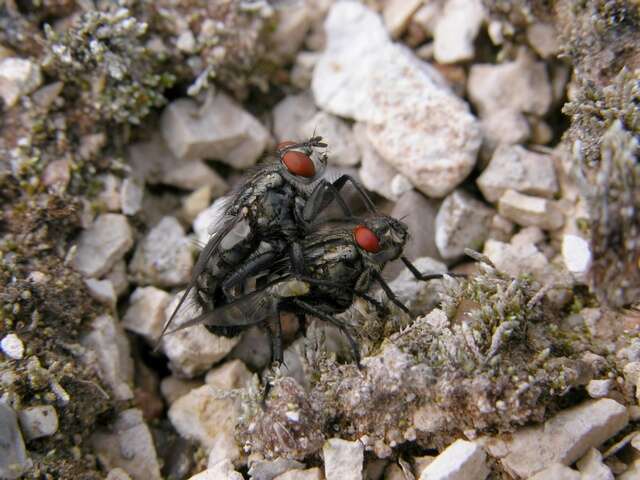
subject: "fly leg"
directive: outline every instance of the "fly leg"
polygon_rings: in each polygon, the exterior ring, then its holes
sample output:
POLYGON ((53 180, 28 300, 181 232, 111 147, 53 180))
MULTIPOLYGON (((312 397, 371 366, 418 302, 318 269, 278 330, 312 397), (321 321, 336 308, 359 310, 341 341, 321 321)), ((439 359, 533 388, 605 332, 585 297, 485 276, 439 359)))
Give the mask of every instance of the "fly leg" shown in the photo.
POLYGON ((314 189, 306 202, 302 211, 302 219, 305 224, 312 222, 333 200, 337 201, 344 215, 348 218, 352 218, 353 214, 350 208, 335 186, 325 180, 321 180, 314 189))
POLYGON ((375 279, 382 288, 389 299, 390 300, 406 313, 410 314, 409 310, 397 297, 386 282, 382 277, 380 273, 374 270, 373 272, 375 279))
MULTIPOLYGON (((282 364, 284 360, 282 338, 282 330, 280 318, 280 310, 278 309, 277 315, 270 320, 267 326, 267 330, 271 343, 271 369, 282 364)), ((266 380, 262 397, 262 403, 265 404, 267 396, 270 391, 272 386, 270 382, 266 380)))
POLYGON ((377 211, 373 202, 362 186, 351 176, 346 174, 343 174, 336 180, 331 184, 339 191, 342 189, 347 182, 351 183, 361 197, 367 209, 371 213, 375 213, 377 211))
POLYGON ((234 287, 241 284, 249 277, 265 269, 273 262, 277 255, 276 251, 270 251, 253 255, 243 263, 236 267, 233 273, 232 273, 225 278, 221 285, 222 289, 226 294, 234 287))
MULTIPOLYGON (((446 275, 441 273, 425 274, 421 273, 410 260, 408 260, 405 256, 401 256, 401 260, 407 267, 417 280, 426 281, 437 279, 441 279, 446 275)), ((447 273, 448 276, 466 278, 467 274, 447 273)))
POLYGON ((337 327, 346 337, 350 345, 354 359, 358 368, 362 368, 360 361, 361 359, 359 347, 357 343, 345 325, 334 317, 314 307, 299 299, 292 299, 292 304, 304 312, 327 322, 337 327))
POLYGON ((383 303, 372 297, 366 294, 362 293, 357 293, 355 294, 370 303, 375 309, 379 317, 384 317, 389 314, 389 310, 383 303))

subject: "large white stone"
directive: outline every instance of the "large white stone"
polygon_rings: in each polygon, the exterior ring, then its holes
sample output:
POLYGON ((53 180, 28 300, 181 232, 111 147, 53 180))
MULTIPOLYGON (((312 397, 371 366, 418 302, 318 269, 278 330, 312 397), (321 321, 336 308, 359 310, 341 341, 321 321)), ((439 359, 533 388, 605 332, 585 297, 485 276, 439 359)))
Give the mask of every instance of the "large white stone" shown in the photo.
POLYGON ((189 99, 180 99, 173 102, 165 108, 161 120, 162 135, 175 156, 186 159, 209 158, 218 159, 237 169, 245 168, 255 163, 265 148, 269 139, 269 133, 257 119, 240 107, 237 103, 224 93, 211 94, 202 106, 189 99))
POLYGON ((337 438, 333 438, 326 441, 323 447, 323 454, 326 480, 362 480, 363 474, 364 447, 362 443, 358 441, 351 442, 337 438))
POLYGON ((172 424, 180 435, 188 439, 197 441, 206 451, 210 451, 216 444, 220 435, 233 436, 238 414, 238 407, 232 399, 226 398, 221 398, 220 390, 209 385, 205 385, 193 390, 174 401, 169 410, 168 416, 172 424))
POLYGON ((55 408, 50 405, 43 405, 26 408, 18 412, 18 416, 23 434, 29 440, 52 435, 58 430, 58 416, 55 408))
POLYGON ((194 262, 189 239, 187 238, 183 226, 173 217, 163 217, 157 225, 153 227, 137 247, 129 268, 139 283, 170 287, 185 284, 190 280, 192 267, 194 262))
POLYGON ((388 162, 409 178, 416 187, 431 196, 442 197, 465 179, 474 166, 481 139, 480 125, 470 112, 466 103, 453 94, 436 71, 415 57, 411 51, 391 42, 378 15, 361 4, 354 2, 337 2, 331 9, 325 24, 328 44, 314 71, 312 89, 317 103, 329 112, 367 123, 367 135, 379 154, 388 162))
POLYGON ((502 145, 496 149, 488 166, 477 180, 477 184, 486 199, 490 202, 495 202, 509 189, 522 193, 548 198, 552 198, 559 191, 552 156, 529 151, 518 145, 502 145))
POLYGON ((13 107, 20 97, 32 92, 39 87, 42 82, 42 74, 39 66, 29 60, 16 57, 9 57, 0 60, 0 95, 3 99, 7 107, 13 107))
MULTIPOLYGON (((209 332, 202 324, 186 328, 176 332, 165 335, 161 342, 162 349, 170 361, 170 369, 186 377, 193 377, 205 372, 215 363, 225 357, 238 342, 239 337, 232 338, 220 337, 209 332)), ((192 295, 190 295, 176 315, 170 330, 178 327, 185 322, 198 316, 201 312, 201 308, 196 305, 192 295)), ((165 311, 166 318, 170 318, 182 295, 182 291, 177 293, 165 311)))
POLYGON ((436 457, 423 471, 420 476, 420 480, 483 480, 489 475, 489 469, 486 463, 486 454, 481 446, 473 442, 462 440, 457 440, 436 457))
POLYGON ((483 117, 488 113, 506 109, 510 109, 542 116, 547 112, 551 104, 552 92, 545 64, 541 62, 536 62, 532 55, 522 50, 516 60, 500 64, 476 64, 471 67, 468 82, 468 90, 471 100, 478 109, 483 117))
POLYGON ((70 264, 78 271, 88 277, 99 277, 108 272, 125 254, 133 245, 133 234, 127 219, 124 215, 106 213, 99 216, 90 227, 82 232, 78 240, 77 250, 70 264))
POLYGON ((536 226, 546 230, 554 230, 563 226, 564 222, 564 217, 562 212, 554 201, 543 198, 526 195, 517 192, 513 190, 507 190, 500 198, 498 204, 498 212, 504 217, 522 226, 536 226))
POLYGON ((456 190, 447 196, 441 205, 436 218, 436 228, 435 239, 439 252, 445 260, 452 260, 463 256, 465 248, 479 250, 488 236, 493 210, 467 193, 463 190, 456 190))
POLYGON ((570 409, 562 411, 541 425, 523 428, 504 438, 485 438, 484 445, 492 455, 499 458, 503 466, 508 473, 519 478, 527 478, 556 463, 570 465, 585 454, 590 448, 599 446, 626 426, 628 422, 628 413, 624 406, 611 399, 600 399, 586 402, 570 409))
POLYGON ((82 338, 81 343, 87 350, 83 356, 84 363, 96 367, 101 380, 110 387, 116 399, 121 400, 128 400, 134 397, 132 390, 134 368, 128 339, 121 325, 110 315, 101 315, 93 320, 91 324, 92 330, 82 338))
POLYGON ((434 36, 434 55, 437 63, 452 63, 472 59, 474 55, 474 42, 485 16, 485 12, 481 0, 448 0, 436 25, 434 36))
POLYGON ((125 329, 132 331, 144 337, 147 342, 153 344, 158 340, 164 324, 166 320, 165 311, 171 299, 170 294, 160 289, 151 286, 149 287, 138 287, 133 293, 130 298, 130 304, 123 318, 122 323, 125 329))
POLYGON ((129 409, 120 413, 111 428, 99 430, 91 436, 90 441, 101 463, 108 469, 119 467, 125 470, 133 480, 161 480, 160 468, 152 436, 147 424, 143 420, 142 411, 137 409, 129 409))

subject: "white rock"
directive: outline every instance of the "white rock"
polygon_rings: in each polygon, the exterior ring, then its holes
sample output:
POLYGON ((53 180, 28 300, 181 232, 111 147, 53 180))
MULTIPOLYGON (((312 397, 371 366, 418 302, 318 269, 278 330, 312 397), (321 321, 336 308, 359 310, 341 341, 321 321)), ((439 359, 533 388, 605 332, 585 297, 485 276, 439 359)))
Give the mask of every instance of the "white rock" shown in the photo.
POLYGON ((226 362, 223 364, 207 372, 205 379, 205 383, 216 388, 229 390, 243 388, 251 380, 252 376, 251 372, 247 369, 243 362, 237 359, 234 359, 226 362))
POLYGON ((317 467, 305 470, 293 470, 289 471, 277 476, 274 480, 323 480, 322 471, 317 467))
POLYGON ((219 435, 233 435, 239 413, 237 404, 232 399, 222 398, 220 390, 207 384, 193 390, 174 401, 169 409, 168 416, 172 424, 181 436, 188 439, 197 441, 206 451, 210 451, 217 443, 219 435))
POLYGON ((585 454, 591 447, 597 447, 626 426, 628 422, 628 413, 624 406, 611 399, 601 399, 586 402, 572 408, 560 412, 541 425, 522 428, 504 439, 497 438, 485 439, 484 445, 492 456, 498 457, 508 473, 514 476, 527 478, 555 463, 570 465, 585 454))
POLYGON ((251 480, 272 480, 277 476, 289 470, 304 468, 304 465, 296 460, 283 458, 277 458, 273 460, 255 460, 251 462, 251 466, 248 472, 250 476, 251 480))
POLYGON ((153 228, 139 244, 128 268, 140 283, 150 283, 161 286, 175 286, 187 283, 190 279, 192 267, 194 263, 189 239, 185 235, 184 229, 175 217, 165 217, 153 228))
POLYGON ((92 322, 92 330, 82 338, 81 343, 87 350, 82 358, 85 364, 95 366, 101 379, 111 388, 116 399, 121 400, 128 400, 134 397, 132 390, 134 368, 132 359, 130 355, 130 348, 128 340, 120 324, 109 315, 101 315, 92 322))
MULTIPOLYGON (((394 192, 392 188, 392 183, 396 176, 405 177, 399 174, 396 169, 385 161, 377 152, 369 140, 366 131, 366 125, 362 123, 356 123, 353 127, 354 138, 360 150, 362 160, 362 164, 359 170, 360 179, 363 185, 367 190, 375 192, 391 200, 397 200, 401 193, 394 192)), ((412 185, 410 187, 407 191, 411 189, 412 185)))
POLYGON ((529 478, 529 480, 581 480, 581 476, 580 473, 564 465, 556 463, 549 467, 539 472, 535 475, 529 478))
POLYGON ((503 145, 496 148, 490 163, 477 180, 477 184, 486 199, 490 202, 495 202, 509 189, 524 193, 548 198, 552 198, 559 191, 552 156, 531 152, 518 145, 503 145))
POLYGON ((486 463, 486 454, 482 448, 476 443, 463 440, 457 440, 436 457, 422 473, 419 480, 483 480, 489 475, 489 469, 486 463))
POLYGON ((0 474, 0 478, 10 480, 22 478, 22 474, 27 472, 32 465, 32 461, 28 457, 23 438, 20 430, 15 412, 4 400, 0 400, 0 440, 0 474))
POLYGON ((99 175, 98 178, 102 186, 101 190, 97 197, 99 202, 101 202, 106 210, 113 212, 119 212, 121 209, 121 199, 120 195, 121 183, 121 179, 112 174, 99 175))
POLYGON ((613 474, 609 468, 603 462, 603 457, 599 450, 592 448, 587 453, 587 454, 577 461, 576 465, 581 474, 581 480, 613 480, 614 478, 613 474))
POLYGON ((125 470, 133 480, 161 480, 160 468, 152 436, 150 431, 142 416, 142 411, 137 409, 128 409, 119 414, 111 429, 100 430, 92 435, 90 441, 101 463, 108 469, 119 467, 125 470))
POLYGON ((161 183, 174 186, 186 190, 195 190, 204 186, 208 186, 212 189, 212 193, 217 196, 224 194, 229 188, 225 180, 217 173, 201 160, 192 160, 188 162, 182 162, 170 169, 166 171, 162 177, 161 183))
POLYGON ((413 189, 413 185, 407 177, 402 174, 398 173, 391 179, 390 186, 390 191, 393 196, 397 198, 401 196, 405 193, 410 191, 413 189))
POLYGON ((132 331, 144 337, 147 342, 153 345, 158 339, 166 320, 165 311, 171 299, 171 295, 162 290, 155 287, 150 286, 148 287, 138 287, 133 293, 130 298, 130 304, 123 318, 122 323, 125 329, 132 331))
POLYGON ((447 196, 441 205, 436 218, 436 228, 435 239, 439 252, 445 260, 452 260, 463 256, 465 248, 479 250, 488 236, 490 223, 493 213, 491 209, 462 190, 456 190, 447 196))
POLYGON ((474 42, 485 17, 485 12, 481 0, 448 0, 435 29, 434 55, 438 63, 453 63, 472 59, 474 55, 474 42))
POLYGON ((588 241, 583 238, 576 235, 564 234, 562 244, 562 257, 566 268, 570 272, 578 279, 583 279, 590 269, 591 265, 592 257, 590 246, 588 241))
POLYGON ((393 38, 398 38, 405 30, 409 21, 414 13, 421 7, 422 0, 390 0, 385 2, 383 10, 383 17, 385 25, 393 38))
POLYGON ((505 109, 510 109, 542 116, 547 112, 551 104, 552 96, 551 87, 544 62, 536 62, 533 56, 522 50, 515 61, 505 63, 497 65, 489 64, 476 64, 471 67, 468 82, 468 90, 470 98, 483 117, 490 112, 494 112, 505 109))
POLYGON ((239 473, 235 471, 231 461, 226 460, 209 467, 208 469, 189 478, 188 480, 244 480, 244 477, 239 473))
POLYGON ((602 398, 608 396, 610 392, 615 385, 615 381, 612 379, 607 379, 603 380, 592 380, 588 383, 587 387, 587 391, 592 398, 602 398))
POLYGON ((500 198, 498 204, 498 211, 504 217, 522 226, 536 226, 546 230, 554 230, 563 226, 564 222, 564 217, 561 211, 555 202, 547 199, 522 194, 512 190, 507 190, 500 198))
POLYGON ((233 432, 223 431, 214 436, 208 458, 207 466, 211 468, 221 461, 229 460, 237 466, 243 463, 243 454, 235 439, 233 432))
POLYGON ((20 423, 22 432, 28 441, 30 440, 52 435, 58 431, 58 416, 54 407, 50 405, 44 405, 42 406, 36 406, 27 408, 18 412, 18 416, 20 423))
POLYGON ((179 378, 174 375, 170 375, 161 380, 160 386, 160 390, 167 404, 171 405, 175 400, 188 393, 192 390, 201 387, 203 384, 202 380, 198 379, 191 380, 179 378))
POLYGON ((287 96, 276 105, 273 110, 273 128, 275 136, 278 142, 287 141, 297 141, 302 140, 300 131, 300 126, 305 124, 316 114, 317 110, 312 97, 308 92, 303 94, 287 96))
POLYGON ((278 20, 276 29, 269 37, 276 55, 281 58, 286 59, 292 58, 299 49, 311 24, 312 18, 311 5, 307 2, 276 4, 275 8, 278 20))
POLYGON ((42 183, 51 189, 62 192, 66 190, 71 177, 70 174, 69 161, 65 159, 60 159, 48 163, 42 175, 42 183))
POLYGON ((302 90, 308 90, 310 87, 314 69, 321 54, 317 52, 310 52, 302 51, 297 54, 294 64, 291 70, 290 78, 291 84, 302 90))
POLYGON ((539 55, 544 59, 550 58, 558 53, 560 45, 558 33, 553 25, 549 23, 535 23, 528 26, 526 33, 528 42, 539 55))
POLYGON ((5 355, 14 360, 19 360, 23 358, 24 352, 24 345, 21 339, 15 334, 11 333, 3 337, 0 343, 0 347, 5 355))
POLYGON ((362 476, 364 455, 364 447, 362 443, 358 441, 351 442, 337 438, 333 438, 326 441, 323 447, 323 454, 325 474, 327 480, 362 480, 362 476))
POLYGON ((544 254, 537 249, 535 245, 531 244, 521 245, 514 245, 490 239, 485 242, 483 253, 493 262, 497 269, 515 277, 524 274, 530 274, 539 281, 544 283, 552 280, 556 278, 554 271, 544 254))
POLYGON ((357 165, 360 161, 360 151, 355 141, 353 133, 350 127, 342 120, 335 116, 325 112, 319 112, 300 127, 300 132, 303 138, 309 138, 315 133, 321 135, 328 144, 328 161, 334 165, 345 166, 352 166, 357 165))
POLYGON ((327 48, 315 67, 312 88, 317 104, 331 113, 366 122, 369 140, 383 158, 412 180, 413 184, 428 195, 439 197, 444 196, 466 177, 473 167, 481 140, 479 124, 469 112, 468 106, 451 92, 439 74, 405 48, 390 41, 378 15, 357 2, 337 2, 331 9, 325 24, 328 38, 327 48))
POLYGON ((9 57, 0 60, 0 95, 8 108, 13 107, 21 96, 29 94, 38 88, 42 82, 42 76, 40 68, 38 65, 28 60, 16 57, 9 57))
POLYGON ((194 51, 196 44, 195 38, 192 32, 188 30, 181 32, 176 41, 176 47, 183 52, 190 53, 194 51))
POLYGON ((131 478, 127 472, 121 468, 118 467, 110 470, 106 478, 106 480, 131 480, 131 478))
POLYGON ((161 120, 161 127, 164 139, 175 156, 187 159, 216 158, 239 170, 254 164, 266 146, 270 135, 258 120, 239 106, 236 102, 223 93, 212 94, 202 107, 190 99, 180 99, 173 102, 165 108, 161 120))
POLYGON ((198 214, 207 208, 211 202, 211 188, 208 186, 204 186, 184 197, 182 201, 181 218, 190 224, 194 221, 198 214))
POLYGON ((122 213, 129 216, 134 215, 140 211, 144 195, 144 183, 132 177, 128 177, 123 180, 120 192, 120 197, 122 213))
POLYGON ((92 278, 89 278, 84 280, 91 296, 98 301, 111 307, 114 309, 117 301, 117 295, 112 282, 108 279, 100 280, 92 278))
POLYGON ((507 242, 512 238, 513 232, 515 228, 515 224, 498 214, 494 214, 492 218, 490 227, 489 238, 503 242, 507 242))
POLYGON ((88 229, 83 231, 78 240, 77 251, 70 264, 79 272, 88 277, 99 277, 108 272, 125 254, 133 246, 133 234, 126 217, 122 215, 109 213, 100 215, 88 229))
POLYGON ((114 266, 110 272, 106 275, 105 279, 109 280, 112 284, 117 296, 121 296, 124 292, 128 290, 129 284, 127 273, 127 269, 126 264, 124 260, 119 260, 114 266))
MULTIPOLYGON (((210 333, 203 325, 196 325, 164 336, 161 343, 162 349, 169 359, 171 369, 186 377, 193 377, 205 372, 215 363, 225 357, 238 342, 238 337, 234 338, 219 337, 210 333)), ((201 312, 191 295, 183 305, 176 315, 172 328, 178 327, 183 323, 198 316, 201 312)), ((167 318, 171 316, 181 297, 183 292, 178 292, 164 312, 167 318)))
MULTIPOLYGON (((525 116, 521 112, 511 109, 505 109, 492 112, 488 112, 486 116, 481 119, 481 125, 484 136, 483 151, 483 155, 490 156, 499 145, 513 145, 523 143, 530 137, 531 131, 529 124, 525 116)), ((506 172, 500 172, 509 175, 510 171, 507 168, 506 172)), ((537 167, 537 164, 532 164, 531 167, 537 167)))

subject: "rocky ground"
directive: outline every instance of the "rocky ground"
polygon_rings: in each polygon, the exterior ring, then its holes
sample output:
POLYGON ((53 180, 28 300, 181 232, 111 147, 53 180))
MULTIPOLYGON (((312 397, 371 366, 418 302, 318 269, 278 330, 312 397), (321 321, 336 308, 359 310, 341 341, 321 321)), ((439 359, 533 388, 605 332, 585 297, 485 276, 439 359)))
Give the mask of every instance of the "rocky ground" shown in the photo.
MULTIPOLYGON (((0 449, 0 478, 54 479, 333 480, 640 479, 640 168, 637 157, 640 128, 640 7, 633 1, 370 0, 366 1, 45 0, 0 2, 0 449), (413 238, 405 253, 424 271, 469 273, 469 277, 419 283, 397 265, 384 273, 412 316, 393 307, 384 319, 359 300, 342 318, 354 326, 364 354, 361 371, 351 361, 344 337, 320 321, 312 321, 304 338, 295 319, 285 318, 285 366, 270 371, 267 334, 256 327, 233 339, 217 337, 200 325, 164 338, 157 353, 152 349, 191 274, 198 245, 206 242, 217 201, 280 140, 305 139, 315 131, 329 142, 330 179, 342 170, 357 175, 381 209, 407 222, 413 238), (267 375, 274 386, 263 409, 259 379, 267 375)), ((192 318, 194 308, 184 308, 176 323, 192 318)))

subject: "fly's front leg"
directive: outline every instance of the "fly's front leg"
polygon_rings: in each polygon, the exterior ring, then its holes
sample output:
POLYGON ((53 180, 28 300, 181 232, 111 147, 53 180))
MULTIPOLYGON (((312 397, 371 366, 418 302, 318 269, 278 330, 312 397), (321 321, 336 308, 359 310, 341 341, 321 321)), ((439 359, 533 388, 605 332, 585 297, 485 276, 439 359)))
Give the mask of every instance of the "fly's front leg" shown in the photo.
POLYGON ((305 224, 312 222, 324 209, 328 207, 333 200, 337 201, 345 217, 349 218, 353 217, 353 213, 335 186, 325 180, 321 180, 315 187, 305 204, 302 213, 302 219, 305 224))
POLYGON ((382 288, 389 299, 397 306, 406 313, 410 314, 409 310, 397 297, 386 282, 382 277, 380 273, 376 271, 372 271, 376 281, 382 288))
POLYGON ((412 262, 404 256, 400 256, 402 261, 417 280, 424 281, 428 281, 436 279, 442 279, 446 275, 453 277, 467 278, 467 274, 449 273, 444 274, 442 273, 424 274, 419 271, 412 262))
POLYGON ((389 310, 383 303, 372 297, 364 293, 356 293, 356 295, 368 302, 374 307, 379 317, 384 317, 389 314, 389 310))
POLYGON ((376 208, 373 202, 365 190, 351 175, 343 174, 336 180, 332 183, 336 190, 340 191, 348 181, 349 181, 361 197, 364 202, 367 209, 370 213, 376 213, 376 208))

